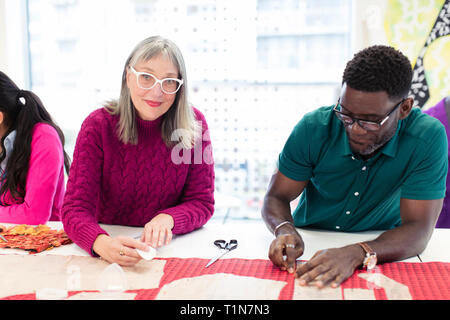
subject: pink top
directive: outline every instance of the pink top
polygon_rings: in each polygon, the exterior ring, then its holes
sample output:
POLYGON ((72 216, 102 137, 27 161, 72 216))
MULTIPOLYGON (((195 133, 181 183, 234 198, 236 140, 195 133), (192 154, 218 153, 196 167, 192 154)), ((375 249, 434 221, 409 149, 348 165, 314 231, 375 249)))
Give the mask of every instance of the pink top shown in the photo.
MULTIPOLYGON (((42 123, 38 123, 33 128, 29 169, 26 181, 25 194, 24 202, 10 205, 11 206, 0 206, 0 222, 6 223, 25 224, 35 225, 40 224, 44 224, 50 220, 60 220, 60 212, 64 196, 65 187, 64 180, 64 156, 61 141, 57 132, 52 126, 42 123)), ((2 202, 11 198, 9 191, 5 194, 1 195, 2 202)))
POLYGON ((158 214, 163 213, 171 215, 174 220, 173 234, 187 233, 204 225, 212 216, 214 209, 214 168, 210 143, 205 118, 198 110, 194 109, 197 121, 201 122, 203 130, 203 141, 197 143, 193 150, 184 150, 167 147, 161 137, 161 121, 163 116, 153 121, 145 121, 137 118, 138 145, 124 144, 118 138, 116 132, 118 117, 110 114, 103 108, 91 113, 83 123, 77 139, 62 212, 62 220, 66 233, 77 244, 93 256, 92 247, 98 235, 108 233, 100 227, 99 223, 142 227, 158 214), (188 161, 181 162, 181 157, 188 161))

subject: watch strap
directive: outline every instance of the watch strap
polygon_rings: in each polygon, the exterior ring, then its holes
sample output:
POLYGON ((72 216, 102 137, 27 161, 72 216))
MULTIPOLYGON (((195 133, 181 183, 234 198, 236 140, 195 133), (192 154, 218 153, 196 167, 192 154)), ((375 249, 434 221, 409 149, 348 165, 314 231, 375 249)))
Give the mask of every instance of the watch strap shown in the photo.
POLYGON ((368 244, 364 242, 359 242, 361 243, 358 243, 364 250, 366 253, 366 255, 363 261, 363 268, 367 268, 365 269, 370 270, 372 269, 376 266, 377 262, 377 256, 375 252, 373 250, 368 244))
POLYGON ((366 253, 370 255, 375 254, 375 253, 372 249, 367 243, 363 242, 359 242, 358 244, 363 248, 366 253))

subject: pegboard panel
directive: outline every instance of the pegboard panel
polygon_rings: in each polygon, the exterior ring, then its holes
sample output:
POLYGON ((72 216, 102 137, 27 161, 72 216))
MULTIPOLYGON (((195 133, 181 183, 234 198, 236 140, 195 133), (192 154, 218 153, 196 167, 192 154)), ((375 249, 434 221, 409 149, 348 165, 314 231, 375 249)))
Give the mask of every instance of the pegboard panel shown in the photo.
POLYGON ((279 154, 292 129, 305 113, 321 106, 333 104, 337 98, 337 90, 345 63, 349 57, 351 0, 170 0, 123 0, 119 1, 99 0, 28 0, 30 31, 30 56, 32 68, 33 89, 38 93, 67 136, 68 150, 72 150, 81 123, 91 111, 101 106, 104 101, 118 97, 124 62, 134 46, 147 36, 158 35, 169 38, 180 47, 186 64, 189 101, 204 113, 209 124, 216 169, 216 191, 239 198, 250 209, 259 210, 279 154))
POLYGON ((247 205, 256 209, 260 207, 270 179, 276 167, 276 162, 285 142, 295 125, 305 113, 313 110, 321 106, 334 104, 336 97, 336 85, 273 85, 253 83, 214 84, 199 82, 195 82, 192 87, 191 99, 194 105, 204 113, 209 125, 213 147, 216 175, 216 190, 221 193, 242 198, 247 205))

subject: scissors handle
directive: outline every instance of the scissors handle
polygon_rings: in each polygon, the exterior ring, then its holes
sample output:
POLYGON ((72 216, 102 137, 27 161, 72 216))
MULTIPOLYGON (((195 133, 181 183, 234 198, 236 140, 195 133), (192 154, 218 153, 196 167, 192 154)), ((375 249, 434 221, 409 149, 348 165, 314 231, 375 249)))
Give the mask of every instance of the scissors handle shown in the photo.
POLYGON ((214 246, 215 245, 221 249, 225 249, 227 244, 225 240, 215 240, 214 242, 214 246))
POLYGON ((234 250, 237 246, 238 245, 237 240, 233 239, 228 242, 228 243, 224 240, 218 240, 214 241, 214 244, 221 249, 221 251, 215 258, 211 259, 207 265, 206 264, 205 268, 208 267, 219 259, 226 254, 232 250, 234 250))
POLYGON ((228 243, 227 244, 227 245, 225 249, 227 249, 229 251, 234 250, 237 246, 238 245, 237 240, 233 239, 228 243))
POLYGON ((233 239, 229 241, 231 242, 227 242, 224 240, 218 240, 214 241, 214 244, 221 249, 224 249, 230 251, 236 248, 237 246, 237 240, 235 239, 233 239))

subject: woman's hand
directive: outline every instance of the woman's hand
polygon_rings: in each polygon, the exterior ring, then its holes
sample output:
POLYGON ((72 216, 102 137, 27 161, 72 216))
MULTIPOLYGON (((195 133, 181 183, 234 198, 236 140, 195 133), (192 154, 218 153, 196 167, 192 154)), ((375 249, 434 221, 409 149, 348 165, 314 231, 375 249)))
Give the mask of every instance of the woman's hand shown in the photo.
POLYGON ((123 236, 111 237, 104 234, 100 234, 94 242, 93 247, 94 252, 102 258, 110 263, 117 263, 122 266, 133 266, 142 259, 135 249, 139 249, 144 251, 148 250, 147 246, 143 243, 135 239, 128 237, 123 236))
POLYGON ((154 248, 169 244, 172 239, 172 231, 171 231, 174 226, 174 221, 172 216, 164 213, 160 213, 144 226, 144 230, 140 240, 148 245, 152 246, 154 248))

